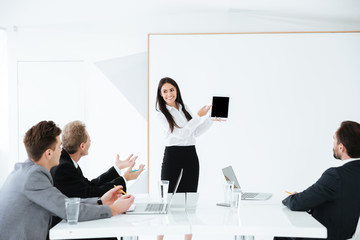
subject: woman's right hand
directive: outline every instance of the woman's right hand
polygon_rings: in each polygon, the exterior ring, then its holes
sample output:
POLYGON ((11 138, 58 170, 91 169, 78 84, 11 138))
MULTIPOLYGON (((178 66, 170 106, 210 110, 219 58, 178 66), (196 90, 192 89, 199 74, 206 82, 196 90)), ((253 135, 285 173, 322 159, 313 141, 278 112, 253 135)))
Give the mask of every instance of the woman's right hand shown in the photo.
POLYGON ((209 105, 206 105, 202 107, 198 112, 198 116, 202 117, 206 115, 211 108, 211 105, 207 106, 209 105))

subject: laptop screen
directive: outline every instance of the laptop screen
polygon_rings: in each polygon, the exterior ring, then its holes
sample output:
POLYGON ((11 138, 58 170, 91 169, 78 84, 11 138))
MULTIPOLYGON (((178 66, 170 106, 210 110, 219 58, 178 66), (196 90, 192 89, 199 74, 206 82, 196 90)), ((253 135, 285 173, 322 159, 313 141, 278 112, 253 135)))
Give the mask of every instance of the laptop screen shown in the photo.
POLYGON ((234 188, 240 190, 241 190, 241 188, 234 172, 232 166, 228 166, 228 167, 222 169, 224 176, 227 182, 228 181, 233 181, 234 183, 234 188))
POLYGON ((169 204, 170 205, 174 195, 177 191, 179 184, 182 178, 183 173, 183 169, 181 169, 180 173, 178 178, 173 192, 171 196, 170 195, 169 204))

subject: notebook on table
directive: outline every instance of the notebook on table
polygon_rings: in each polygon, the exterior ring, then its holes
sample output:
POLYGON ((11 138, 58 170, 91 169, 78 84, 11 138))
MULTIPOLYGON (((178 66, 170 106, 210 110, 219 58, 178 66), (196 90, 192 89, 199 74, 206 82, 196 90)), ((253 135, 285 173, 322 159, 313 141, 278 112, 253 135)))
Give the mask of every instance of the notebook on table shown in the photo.
POLYGON ((242 192, 240 185, 234 172, 232 166, 228 166, 228 167, 222 169, 226 181, 233 181, 234 183, 234 190, 236 191, 240 191, 242 196, 241 199, 244 200, 265 200, 269 199, 272 195, 271 193, 267 193, 247 192, 242 192))
POLYGON ((167 214, 171 205, 174 195, 175 194, 177 190, 182 177, 183 171, 183 169, 181 169, 180 173, 175 186, 173 193, 170 195, 168 203, 155 202, 147 203, 138 203, 133 206, 135 207, 129 208, 132 210, 127 211, 126 214, 136 215, 155 214, 167 214))

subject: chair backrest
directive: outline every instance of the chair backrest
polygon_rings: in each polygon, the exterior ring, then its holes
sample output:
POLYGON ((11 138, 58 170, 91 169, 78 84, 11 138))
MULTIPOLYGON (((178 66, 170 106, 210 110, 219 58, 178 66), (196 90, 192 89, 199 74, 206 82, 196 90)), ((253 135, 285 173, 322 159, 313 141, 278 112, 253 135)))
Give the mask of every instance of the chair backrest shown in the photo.
POLYGON ((354 234, 352 238, 347 240, 360 240, 360 218, 359 218, 355 233, 354 234))

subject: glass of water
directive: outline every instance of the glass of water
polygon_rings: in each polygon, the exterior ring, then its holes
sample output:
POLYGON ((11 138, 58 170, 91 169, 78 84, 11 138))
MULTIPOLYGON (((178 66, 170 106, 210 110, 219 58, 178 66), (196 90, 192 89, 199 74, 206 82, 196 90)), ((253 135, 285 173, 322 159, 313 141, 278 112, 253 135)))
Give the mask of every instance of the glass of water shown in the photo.
POLYGON ((167 180, 160 180, 159 183, 160 200, 162 203, 166 203, 167 201, 168 191, 169 185, 169 181, 167 180))
POLYGON ((239 191, 233 191, 232 193, 231 204, 230 202, 230 207, 235 208, 239 208, 241 200, 241 192, 239 191))
POLYGON ((78 220, 79 214, 80 198, 68 198, 66 199, 65 200, 65 205, 67 221, 70 224, 77 224, 78 220))
POLYGON ((234 182, 232 181, 226 181, 223 185, 224 199, 224 203, 228 205, 229 206, 230 206, 232 198, 232 196, 234 189, 234 182))

